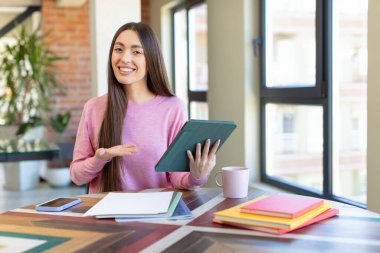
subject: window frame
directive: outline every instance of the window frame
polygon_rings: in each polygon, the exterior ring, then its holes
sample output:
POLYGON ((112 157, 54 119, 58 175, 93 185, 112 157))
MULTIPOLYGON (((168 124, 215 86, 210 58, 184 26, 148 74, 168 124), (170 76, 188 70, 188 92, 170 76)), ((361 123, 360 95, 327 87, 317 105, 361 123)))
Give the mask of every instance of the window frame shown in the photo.
POLYGON ((261 166, 260 173, 261 181, 269 184, 295 193, 328 199, 346 203, 360 207, 366 208, 365 204, 343 197, 338 196, 333 194, 333 180, 332 161, 333 141, 332 88, 332 56, 333 38, 332 34, 333 6, 331 0, 316 0, 316 85, 312 87, 267 87, 266 84, 266 21, 266 0, 260 0, 261 15, 260 19, 261 21, 260 31, 262 44, 260 50, 261 53, 260 62, 261 69, 260 74, 260 117, 261 121, 260 128, 261 166), (323 187, 322 192, 294 183, 287 181, 277 177, 269 176, 266 171, 266 145, 265 141, 266 131, 266 122, 265 107, 267 103, 302 105, 321 105, 323 109, 323 167, 322 171, 323 175, 323 187))
MULTIPOLYGON (((175 6, 171 9, 172 37, 172 62, 175 63, 175 22, 174 17, 175 13, 179 11, 186 10, 186 29, 187 27, 186 36, 188 42, 189 40, 189 15, 189 10, 202 4, 207 4, 205 0, 188 0, 175 6)), ((188 103, 188 114, 190 119, 191 113, 191 102, 202 102, 207 103, 207 94, 208 90, 204 90, 194 91, 190 89, 190 56, 189 58, 190 52, 189 45, 187 45, 187 80, 186 80, 188 103)), ((175 65, 176 64, 172 64, 172 72, 173 88, 174 92, 176 91, 175 74, 175 65)))

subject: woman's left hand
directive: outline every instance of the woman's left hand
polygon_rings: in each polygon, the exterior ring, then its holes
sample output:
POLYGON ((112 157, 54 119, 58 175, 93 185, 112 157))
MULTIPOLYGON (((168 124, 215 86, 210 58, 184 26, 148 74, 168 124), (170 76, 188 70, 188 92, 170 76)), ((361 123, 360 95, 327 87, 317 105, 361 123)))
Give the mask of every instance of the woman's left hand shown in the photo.
POLYGON ((203 179, 208 177, 211 171, 214 167, 216 163, 216 159, 215 154, 220 144, 220 140, 216 141, 210 151, 210 139, 208 139, 205 144, 201 153, 201 145, 199 142, 196 146, 196 150, 195 157, 194 159, 192 152, 188 150, 187 153, 189 160, 190 171, 193 176, 198 179, 203 179))

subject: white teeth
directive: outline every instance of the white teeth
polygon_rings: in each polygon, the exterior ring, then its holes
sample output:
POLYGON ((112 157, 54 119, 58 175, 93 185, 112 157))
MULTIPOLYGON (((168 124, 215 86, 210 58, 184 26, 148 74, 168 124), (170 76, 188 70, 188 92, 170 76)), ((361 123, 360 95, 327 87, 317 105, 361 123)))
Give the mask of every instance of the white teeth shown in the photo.
POLYGON ((135 69, 127 68, 120 68, 119 67, 120 71, 125 72, 131 72, 135 69))

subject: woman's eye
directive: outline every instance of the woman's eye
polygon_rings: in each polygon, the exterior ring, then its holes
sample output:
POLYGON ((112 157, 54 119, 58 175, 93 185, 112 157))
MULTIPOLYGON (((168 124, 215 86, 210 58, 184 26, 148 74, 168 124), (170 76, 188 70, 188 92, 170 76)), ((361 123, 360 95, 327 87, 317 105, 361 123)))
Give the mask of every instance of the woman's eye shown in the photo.
POLYGON ((117 52, 122 52, 122 49, 120 48, 114 48, 114 51, 117 52))
POLYGON ((142 54, 142 51, 141 51, 135 50, 137 51, 133 51, 134 54, 142 54))

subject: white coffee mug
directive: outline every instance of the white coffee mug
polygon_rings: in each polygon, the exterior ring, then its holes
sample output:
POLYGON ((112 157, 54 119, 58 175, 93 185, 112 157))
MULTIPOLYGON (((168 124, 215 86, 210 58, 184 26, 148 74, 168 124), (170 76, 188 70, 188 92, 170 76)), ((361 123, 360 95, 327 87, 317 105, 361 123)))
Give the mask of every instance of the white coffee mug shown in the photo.
POLYGON ((242 198, 247 197, 248 193, 249 177, 249 169, 245 167, 233 166, 229 167, 224 167, 219 171, 215 174, 215 181, 218 186, 223 188, 223 193, 224 197, 229 198, 242 198), (220 178, 220 174, 222 175, 221 177, 222 181, 220 183, 217 178, 220 178))

